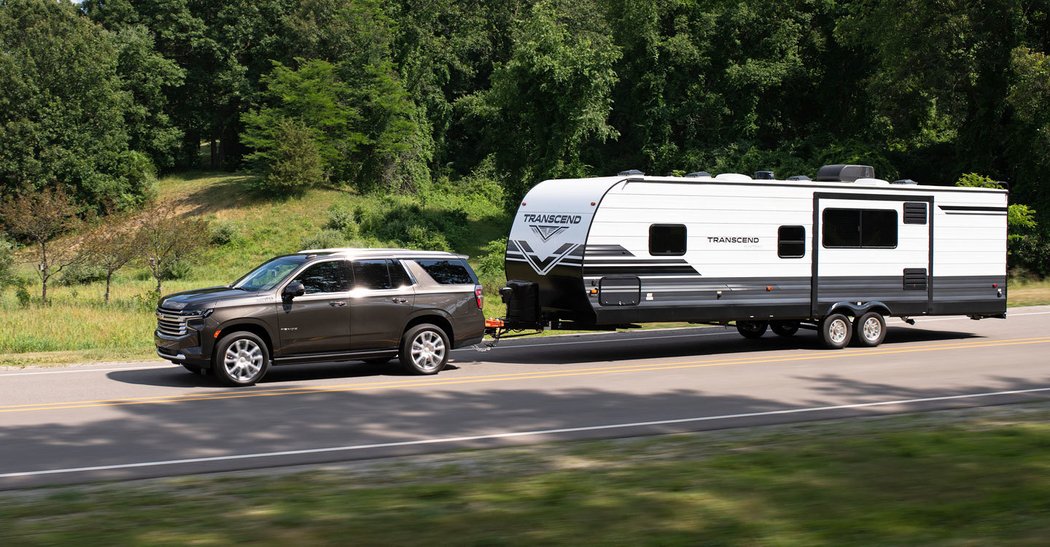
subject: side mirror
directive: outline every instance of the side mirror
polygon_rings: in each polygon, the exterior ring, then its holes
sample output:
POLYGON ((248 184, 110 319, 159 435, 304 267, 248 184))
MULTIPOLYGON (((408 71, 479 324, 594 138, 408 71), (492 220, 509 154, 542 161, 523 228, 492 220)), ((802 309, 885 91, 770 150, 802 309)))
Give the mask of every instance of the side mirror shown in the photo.
POLYGON ((282 297, 286 299, 302 296, 305 294, 305 287, 303 283, 299 281, 293 281, 284 287, 282 293, 282 297))

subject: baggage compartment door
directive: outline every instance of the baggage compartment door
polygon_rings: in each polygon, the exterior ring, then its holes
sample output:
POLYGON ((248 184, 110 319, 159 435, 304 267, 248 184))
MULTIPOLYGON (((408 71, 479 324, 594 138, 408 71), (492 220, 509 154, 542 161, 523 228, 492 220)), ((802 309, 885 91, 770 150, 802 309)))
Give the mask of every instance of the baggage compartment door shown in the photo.
POLYGON ((640 291, 641 285, 640 278, 635 276, 606 276, 599 279, 599 304, 603 306, 637 306, 640 302, 640 291))

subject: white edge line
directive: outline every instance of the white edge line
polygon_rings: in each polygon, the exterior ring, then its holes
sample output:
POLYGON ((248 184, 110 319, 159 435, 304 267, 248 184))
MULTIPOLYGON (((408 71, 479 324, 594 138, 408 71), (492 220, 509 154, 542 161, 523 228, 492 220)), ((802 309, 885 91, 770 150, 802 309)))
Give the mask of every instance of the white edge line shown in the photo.
POLYGON ((181 459, 46 470, 8 473, 0 474, 0 479, 98 471, 102 471, 199 463, 253 459, 401 447, 452 443, 581 432, 620 429, 769 416, 784 415, 907 404, 1046 392, 1050 392, 1050 387, 978 393, 922 398, 792 409, 639 422, 513 432, 380 443, 334 447, 181 459))
POLYGON ((7 377, 60 374, 98 372, 131 371, 170 368, 177 365, 167 364, 169 365, 163 365, 136 367, 110 368, 96 369, 86 368, 82 369, 70 370, 42 371, 26 372, 0 373, 0 379, 7 377))

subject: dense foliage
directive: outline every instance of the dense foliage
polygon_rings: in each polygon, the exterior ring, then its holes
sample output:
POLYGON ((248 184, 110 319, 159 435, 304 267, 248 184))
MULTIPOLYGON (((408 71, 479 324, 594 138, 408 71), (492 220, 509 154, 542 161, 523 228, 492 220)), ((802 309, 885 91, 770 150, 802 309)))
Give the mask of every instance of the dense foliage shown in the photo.
POLYGON ((811 173, 823 163, 856 162, 875 165, 879 176, 948 184, 970 171, 1012 183, 1013 200, 1033 207, 1044 228, 1050 225, 1050 196, 1042 175, 1050 169, 1050 59, 1050 5, 1038 0, 991 0, 980 2, 897 0, 445 0, 229 0, 85 0, 0 0, 0 181, 5 191, 58 184, 89 205, 127 207, 148 195, 152 169, 255 167, 269 175, 275 192, 320 183, 383 191, 418 191, 434 181, 462 179, 484 164, 505 188, 508 204, 543 177, 606 174, 633 167, 652 173, 775 170, 781 175, 811 173))

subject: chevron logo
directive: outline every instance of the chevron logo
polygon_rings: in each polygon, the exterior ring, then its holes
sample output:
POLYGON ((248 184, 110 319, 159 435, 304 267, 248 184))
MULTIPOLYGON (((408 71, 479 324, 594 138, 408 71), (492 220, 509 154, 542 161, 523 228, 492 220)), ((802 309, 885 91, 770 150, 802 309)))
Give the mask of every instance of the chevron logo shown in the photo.
POLYGON ((512 242, 518 249, 525 258, 530 267, 540 275, 545 275, 549 272, 562 260, 580 246, 579 244, 566 243, 560 246, 552 255, 542 259, 537 255, 526 241, 516 240, 512 242))
POLYGON ((547 241, 556 235, 568 229, 568 226, 544 225, 530 225, 530 228, 546 242, 547 241))

